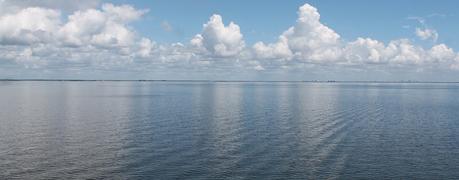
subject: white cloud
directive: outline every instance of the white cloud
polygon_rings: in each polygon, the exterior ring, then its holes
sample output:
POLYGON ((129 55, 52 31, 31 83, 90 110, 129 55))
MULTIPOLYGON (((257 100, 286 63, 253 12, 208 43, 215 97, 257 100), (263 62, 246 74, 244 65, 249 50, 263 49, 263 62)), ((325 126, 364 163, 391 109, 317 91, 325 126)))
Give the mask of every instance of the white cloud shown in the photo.
POLYGON ((265 45, 266 44, 262 42, 258 42, 253 45, 254 52, 256 56, 256 58, 261 59, 282 59, 289 60, 292 56, 293 54, 288 45, 288 41, 285 36, 281 36, 280 38, 279 36, 279 41, 277 43, 265 45))
POLYGON ((459 70, 459 52, 458 55, 457 53, 453 63, 450 65, 450 68, 455 70, 459 70))
POLYGON ((76 10, 79 10, 91 8, 95 8, 100 4, 99 0, 0 0, 0 15, 4 13, 8 13, 22 9, 24 9, 30 7, 39 7, 48 9, 52 9, 69 12, 72 12, 76 10))
POLYGON ((382 42, 368 38, 359 38, 353 42, 349 42, 343 50, 344 59, 351 63, 386 63, 387 59, 384 57, 388 54, 389 54, 388 50, 382 42))
POLYGON ((438 35, 439 36, 436 30, 427 28, 422 29, 420 28, 416 28, 415 34, 421 39, 424 40, 432 39, 435 43, 438 39, 438 35))
POLYGON ((95 9, 90 9, 82 11, 78 11, 74 13, 68 17, 68 22, 59 29, 58 34, 60 38, 62 38, 63 42, 69 45, 81 46, 88 42, 90 42, 92 38, 92 35, 98 34, 103 31, 106 24, 106 17, 103 12, 95 9))
POLYGON ((430 59, 436 62, 442 62, 454 60, 454 59, 456 56, 456 55, 452 48, 450 48, 444 44, 440 44, 432 47, 428 52, 428 55, 432 58, 430 59))
POLYGON ((265 45, 264 43, 260 42, 256 43, 254 47, 255 53, 258 56, 262 58, 293 58, 301 61, 310 62, 333 61, 339 58, 341 52, 339 48, 340 44, 340 35, 330 28, 320 22, 320 15, 316 8, 308 4, 305 4, 298 9, 298 18, 295 25, 284 32, 279 38, 277 43, 265 45))
POLYGON ((17 13, 0 16, 0 33, 0 44, 14 44, 29 44, 43 42, 49 42, 53 36, 55 31, 59 29, 60 23, 60 12, 56 10, 46 9, 35 7, 30 8, 26 8, 19 11, 17 13))
MULTIPOLYGON (((221 15, 212 15, 208 22, 204 24, 201 32, 193 37, 188 43, 159 44, 148 38, 140 36, 130 24, 134 21, 138 20, 148 11, 135 8, 129 5, 102 4, 98 9, 91 6, 68 13, 59 10, 48 6, 30 7, 26 5, 13 5, 19 9, 12 9, 5 13, 0 13, 0 57, 0 61, 20 64, 27 68, 62 67, 95 67, 106 69, 114 67, 142 69, 157 68, 172 68, 197 70, 234 69, 238 70, 265 71, 276 69, 285 70, 308 67, 356 67, 363 69, 374 66, 389 68, 394 67, 401 67, 422 69, 427 68, 447 68, 459 70, 459 55, 451 48, 444 44, 436 44, 429 48, 425 48, 407 39, 397 39, 385 43, 379 40, 366 37, 360 37, 351 41, 342 40, 338 33, 320 21, 320 14, 316 8, 308 4, 301 6, 298 11, 298 17, 295 24, 282 33, 275 42, 257 42, 251 46, 247 47, 239 26, 234 22, 224 25, 221 15)), ((416 32, 421 39, 437 41, 438 34, 435 30, 426 28, 422 29, 417 28, 416 32)), ((173 30, 169 23, 165 21, 160 24, 166 30, 173 30)), ((34 4, 28 1, 24 4, 34 4)))
POLYGON ((147 9, 142 10, 138 10, 133 7, 129 5, 124 5, 116 6, 112 4, 108 3, 102 5, 102 11, 106 13, 107 19, 111 20, 111 21, 127 23, 138 19, 148 11, 147 9))
POLYGON ((320 22, 320 15, 315 7, 308 4, 305 4, 299 8, 297 22, 295 26, 288 29, 283 35, 288 41, 289 46, 291 50, 299 59, 307 61, 311 61, 333 60, 339 56, 339 52, 336 49, 340 42, 340 36, 331 29, 320 22))
POLYGON ((150 39, 146 38, 142 38, 140 42, 139 43, 139 49, 138 53, 140 57, 147 58, 145 57, 150 57, 152 50, 153 49, 155 45, 150 39))
POLYGON ((103 47, 114 47, 112 46, 122 47, 131 46, 134 42, 136 37, 135 33, 127 27, 127 24, 140 18, 147 10, 137 10, 132 7, 127 5, 115 6, 112 4, 104 4, 101 10, 94 9, 90 9, 82 11, 77 11, 68 17, 69 21, 57 32, 64 42, 68 44, 78 46, 91 44, 103 47))
POLYGON ((79 10, 68 16, 68 21, 64 23, 61 22, 61 11, 39 7, 30 7, 8 14, 0 16, 0 44, 9 45, 24 44, 29 45, 37 43, 63 43, 66 45, 78 46, 91 45, 95 45, 103 47, 111 47, 115 46, 120 47, 130 46, 134 43, 136 35, 134 31, 129 28, 127 24, 140 18, 146 11, 144 10, 137 10, 128 5, 116 6, 112 4, 103 4, 101 10, 93 9, 79 10))
POLYGON ((140 37, 129 25, 132 21, 138 20, 148 10, 138 10, 129 5, 122 5, 118 6, 111 4, 103 4, 100 9, 91 9, 78 10, 70 14, 66 17, 58 10, 41 7, 28 7, 0 15, 0 48, 0 60, 9 60, 28 67, 42 67, 46 65, 65 66, 65 65, 72 66, 75 62, 90 64, 101 65, 105 67, 108 65, 120 65, 121 60, 129 64, 136 58, 145 58, 151 56, 152 50, 155 47, 154 42, 147 38, 140 37))
POLYGON ((202 48, 214 56, 221 57, 228 57, 238 55, 242 51, 245 46, 245 43, 243 39, 243 35, 241 34, 240 29, 238 25, 232 22, 228 26, 224 26, 222 18, 220 15, 212 15, 207 23, 203 25, 203 29, 201 34, 197 34, 191 41, 191 44, 199 48, 202 48))
POLYGON ((387 46, 383 43, 372 39, 365 39, 359 38, 358 40, 348 43, 344 51, 345 59, 354 64, 371 63, 394 65, 420 66, 425 65, 431 65, 436 64, 440 66, 451 63, 453 62, 456 55, 453 49, 443 44, 438 44, 427 50, 422 48, 421 46, 417 46, 407 39, 403 39, 391 41, 387 46))
POLYGON ((406 64, 411 65, 422 64, 424 51, 421 47, 413 45, 408 39, 402 39, 400 40, 396 40, 389 43, 388 47, 389 53, 388 57, 390 62, 397 64, 406 64))
MULTIPOLYGON (((320 22, 320 15, 317 9, 307 3, 298 9, 298 18, 295 25, 284 32, 276 43, 271 43, 257 42, 252 47, 255 58, 261 60, 276 59, 281 61, 286 60, 293 60, 315 64, 334 65, 362 65, 361 68, 375 64, 384 64, 388 67, 395 66, 404 66, 408 68, 433 65, 444 66, 440 63, 451 63, 455 56, 455 51, 443 44, 436 45, 426 51, 423 47, 414 44, 408 39, 391 40, 387 45, 380 41, 373 39, 360 37, 353 41, 347 42, 340 39, 340 35, 330 28, 320 22)), ((415 32, 423 39, 431 39, 435 42, 438 38, 438 34, 435 30, 426 28, 422 30, 418 28, 415 32)), ((413 17, 409 19, 415 19, 425 26, 425 21, 423 18, 413 17)), ((289 63, 284 62, 279 65, 284 66, 289 63)))

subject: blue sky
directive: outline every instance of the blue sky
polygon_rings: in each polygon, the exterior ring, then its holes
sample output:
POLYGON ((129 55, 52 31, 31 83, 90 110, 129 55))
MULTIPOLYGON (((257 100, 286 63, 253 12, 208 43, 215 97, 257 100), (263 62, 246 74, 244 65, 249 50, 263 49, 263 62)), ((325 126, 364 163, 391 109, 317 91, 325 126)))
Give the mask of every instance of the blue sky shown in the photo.
POLYGON ((47 0, 41 1, 19 0, 0 0, 0 23, 3 28, 0 32, 0 78, 41 78, 98 79, 213 79, 236 80, 397 80, 459 81, 459 56, 457 52, 459 48, 457 13, 458 1, 445 1, 437 2, 424 0, 378 1, 352 0, 348 1, 326 0, 307 1, 301 0, 278 1, 208 0, 129 1, 125 0, 103 1, 85 0, 77 1, 47 0))
POLYGON ((171 43, 186 41, 202 29, 202 23, 207 21, 212 14, 220 14, 228 21, 233 21, 240 25, 242 33, 246 35, 246 42, 251 43, 258 41, 275 41, 278 35, 295 22, 297 8, 304 4, 308 3, 319 9, 323 22, 334 29, 347 39, 354 39, 358 37, 370 37, 385 41, 401 38, 415 38, 414 28, 420 25, 417 21, 406 19, 410 17, 421 17, 426 19, 426 23, 431 27, 436 28, 441 35, 438 39, 457 49, 457 37, 454 33, 459 31, 459 24, 454 22, 457 18, 458 1, 444 1, 437 3, 427 0, 379 1, 354 0, 348 1, 326 0, 307 1, 301 0, 291 0, 287 1, 271 0, 264 1, 258 0, 251 1, 237 0, 227 1, 217 0, 203 0, 139 1, 132 1, 120 0, 115 3, 129 3, 139 7, 147 8, 151 10, 143 20, 134 24, 137 30, 143 34, 158 41, 171 43), (160 26, 163 21, 170 23, 178 32, 172 33, 164 31, 160 26))

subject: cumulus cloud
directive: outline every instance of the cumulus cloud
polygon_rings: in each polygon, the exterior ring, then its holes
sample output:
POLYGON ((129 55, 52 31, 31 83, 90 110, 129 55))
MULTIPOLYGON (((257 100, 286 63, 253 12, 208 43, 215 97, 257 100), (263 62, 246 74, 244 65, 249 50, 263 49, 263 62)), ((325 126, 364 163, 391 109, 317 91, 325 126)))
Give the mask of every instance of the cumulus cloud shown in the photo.
POLYGON ((77 11, 68 17, 69 21, 60 29, 58 33, 65 43, 76 46, 89 44, 103 46, 103 47, 120 46, 130 46, 134 43, 135 33, 126 25, 129 23, 140 18, 147 10, 137 10, 128 5, 116 6, 112 4, 103 4, 101 10, 94 9, 90 9, 82 11, 77 11))
POLYGON ((256 58, 261 59, 276 59, 289 60, 292 56, 293 54, 289 47, 287 38, 283 36, 279 37, 279 41, 276 43, 266 45, 266 44, 262 42, 258 42, 253 45, 254 53, 255 51, 256 58))
POLYGON ((308 4, 299 7, 297 23, 294 27, 289 28, 283 35, 288 41, 288 45, 295 56, 302 60, 310 60, 319 61, 328 59, 333 60, 339 56, 339 52, 335 49, 339 45, 340 37, 335 31, 326 26, 320 22, 320 15, 315 7, 308 4))
POLYGON ((0 38, 0 44, 28 44, 42 42, 47 42, 51 41, 54 32, 59 28, 60 22, 60 12, 56 10, 39 8, 37 7, 33 7, 29 8, 23 9, 13 14, 7 14, 0 17, 0 38))
MULTIPOLYGON (((444 44, 435 45, 430 49, 424 49, 422 46, 413 44, 410 40, 406 39, 393 40, 386 44, 380 41, 370 38, 360 37, 353 41, 346 42, 340 38, 340 35, 320 21, 320 15, 317 9, 309 4, 305 4, 298 9, 298 18, 295 25, 289 28, 279 36, 279 40, 274 43, 257 42, 251 48, 256 59, 265 60, 273 59, 279 62, 285 61, 279 66, 284 66, 289 63, 285 60, 290 60, 315 64, 352 66, 359 65, 363 68, 370 66, 373 64, 386 65, 387 67, 396 66, 416 67, 436 65, 441 66, 452 64, 457 56, 453 49, 444 44)), ((426 28, 422 29, 417 28, 416 33, 422 40, 432 39, 435 43, 438 38, 438 34, 435 30, 426 28)), ((425 23, 424 19, 412 17, 424 25, 425 23)))
POLYGON ((434 45, 427 53, 431 60, 435 62, 440 62, 442 63, 447 61, 451 61, 455 59, 456 58, 456 54, 453 50, 453 49, 444 44, 434 45))
POLYGON ((393 40, 386 45, 379 41, 367 38, 359 38, 355 41, 349 42, 344 49, 344 57, 350 64, 385 64, 391 66, 417 66, 438 64, 439 65, 451 63, 456 56, 456 54, 453 49, 444 44, 438 44, 429 49, 425 49, 420 46, 414 45, 410 40, 406 39, 393 40))
POLYGON ((68 16, 68 22, 61 22, 61 12, 57 10, 38 7, 29 7, 10 14, 6 14, 0 17, 0 44, 9 45, 21 44, 50 43, 63 43, 67 45, 79 46, 84 45, 117 46, 130 46, 133 42, 136 34, 126 25, 130 22, 136 20, 146 12, 145 10, 137 10, 128 5, 116 6, 112 4, 104 4, 101 10, 95 9, 79 10, 68 16))
POLYGON ((228 26, 225 26, 221 16, 216 14, 212 15, 207 23, 203 25, 203 29, 201 34, 197 34, 191 41, 191 44, 199 48, 202 48, 214 56, 221 57, 226 57, 238 55, 242 51, 245 46, 245 43, 243 39, 243 36, 238 25, 232 22, 230 22, 228 26))
POLYGON ((383 43, 373 39, 369 38, 359 38, 353 42, 349 42, 343 50, 343 58, 349 61, 349 62, 360 63, 384 63, 388 60, 384 58, 384 57, 391 53, 390 49, 386 48, 384 44, 383 43))
MULTIPOLYGON (((67 61, 70 65, 75 61, 83 62, 89 60, 99 61, 96 64, 114 64, 102 62, 104 59, 108 62, 121 61, 131 62, 135 57, 144 58, 149 56, 155 43, 147 38, 140 37, 129 25, 132 21, 138 20, 148 10, 139 10, 129 5, 115 5, 107 3, 98 8, 93 8, 77 10, 65 17, 63 13, 59 10, 43 7, 28 7, 0 15, 0 46, 4 46, 0 50, 0 54, 6 54, 0 59, 12 60, 18 63, 27 64, 27 67, 39 67, 50 63, 59 64, 67 61), (37 66, 31 66, 31 64, 36 62, 37 66)), ((19 3, 23 2, 25 6, 25 1, 17 1, 19 3)))
MULTIPOLYGON (((431 48, 418 45, 405 38, 385 42, 368 37, 360 37, 354 40, 343 40, 339 34, 330 27, 322 23, 318 9, 308 4, 303 5, 298 9, 296 22, 279 35, 275 42, 259 42, 247 47, 240 26, 233 22, 226 25, 220 15, 213 15, 203 24, 201 33, 197 34, 186 43, 161 44, 140 35, 129 24, 140 19, 148 10, 137 9, 129 5, 104 4, 95 6, 89 4, 83 8, 76 8, 71 12, 65 12, 60 8, 49 5, 44 1, 37 5, 35 1, 0 1, 4 5, 14 7, 0 13, 0 61, 20 64, 27 68, 58 67, 97 67, 105 70, 114 67, 142 69, 159 68, 197 69, 204 70, 234 70, 269 71, 275 69, 287 70, 297 68, 325 66, 334 67, 356 67, 363 69, 374 66, 389 68, 394 67, 419 68, 429 67, 453 69, 459 70, 459 54, 445 44, 437 44, 438 34, 433 28, 416 29, 416 34, 422 39, 427 40, 432 39, 435 43, 431 48)), ((167 21, 160 24, 166 31, 173 29, 167 21)))
POLYGON ((330 28, 320 22, 320 15, 317 9, 309 4, 305 4, 298 9, 298 18, 295 25, 284 32, 279 38, 277 43, 265 45, 264 43, 260 42, 256 43, 254 47, 255 53, 258 56, 264 58, 284 58, 288 59, 293 58, 299 60, 308 62, 313 61, 336 60, 340 54, 339 48, 340 44, 340 35, 330 28), (267 52, 273 52, 271 53, 265 53, 267 52))

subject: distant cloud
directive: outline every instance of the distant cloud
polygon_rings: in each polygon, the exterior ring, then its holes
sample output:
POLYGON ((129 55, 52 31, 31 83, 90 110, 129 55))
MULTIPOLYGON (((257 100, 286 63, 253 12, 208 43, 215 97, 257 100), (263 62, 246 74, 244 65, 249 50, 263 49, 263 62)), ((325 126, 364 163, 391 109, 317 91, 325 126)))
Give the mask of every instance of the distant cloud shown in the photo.
POLYGON ((422 40, 426 40, 430 39, 434 42, 436 42, 437 41, 439 36, 438 32, 434 29, 429 27, 426 19, 434 17, 446 17, 446 15, 437 13, 434 13, 429 15, 425 17, 427 18, 421 17, 413 16, 406 18, 409 20, 414 20, 418 22, 421 26, 416 28, 415 31, 416 36, 420 38, 422 40))
MULTIPOLYGON (((410 68, 419 69, 434 68, 459 70, 459 54, 445 44, 437 44, 438 34, 435 29, 427 27, 425 19, 418 17, 407 18, 418 21, 423 26, 416 29, 416 35, 424 40, 433 40, 434 45, 428 49, 405 38, 395 39, 386 43, 369 37, 359 37, 350 41, 341 38, 340 34, 322 22, 318 9, 308 4, 298 7, 296 23, 285 29, 274 42, 257 42, 252 45, 246 45, 240 26, 233 21, 225 24, 221 15, 212 15, 202 26, 202 30, 186 43, 160 44, 137 33, 131 23, 141 19, 149 10, 138 9, 130 5, 99 4, 92 1, 80 1, 85 5, 74 9, 69 13, 61 12, 59 3, 49 5, 44 1, 37 7, 32 7, 36 1, 1 1, 1 9, 9 9, 0 13, 0 63, 16 64, 29 68, 51 68, 64 69, 69 68, 126 69, 130 68, 140 71, 148 71, 154 68, 168 69, 215 70, 240 70, 257 71, 284 70, 321 67, 352 67, 356 69, 366 69, 376 66, 380 68, 410 68)), ((174 27, 167 21, 163 21, 160 26, 167 32, 174 31, 174 27)), ((65 1, 71 4, 75 1, 65 1)))
POLYGON ((426 16, 426 17, 430 18, 437 17, 444 18, 449 16, 449 15, 441 13, 433 13, 426 16))
MULTIPOLYGON (((284 33, 280 35, 278 42, 267 44, 263 42, 258 42, 252 47, 255 57, 259 59, 263 63, 262 59, 270 59, 277 60, 284 65, 291 64, 290 61, 305 62, 316 64, 350 66, 360 65, 383 64, 390 66, 420 66, 435 63, 444 64, 439 66, 449 67, 451 63, 458 63, 455 59, 458 55, 450 48, 444 44, 436 45, 427 50, 419 46, 414 45, 410 40, 404 39, 392 40, 387 45, 375 39, 360 37, 353 41, 346 42, 341 39, 339 34, 332 29, 320 22, 320 15, 317 9, 308 4, 306 4, 298 9, 298 18, 295 25, 287 29, 284 33)), ((438 34, 434 29, 417 29, 417 34, 423 39, 428 39, 437 40, 438 34)), ((425 25, 425 19, 417 17, 409 17, 425 25)))
POLYGON ((3 15, 0 19, 0 27, 2 27, 0 30, 0 44, 5 45, 25 45, 37 43, 47 43, 53 41, 56 34, 61 24, 60 20, 61 12, 56 10, 36 7, 29 7, 21 10, 15 13, 3 15))
POLYGON ((62 18, 63 14, 57 10, 44 7, 28 7, 12 12, 0 16, 0 60, 11 60, 18 63, 23 64, 27 67, 40 67, 52 64, 65 66, 66 61, 70 67, 75 62, 83 63, 86 62, 104 66, 118 60, 117 65, 121 61, 129 62, 137 55, 144 57, 148 52, 149 44, 152 44, 150 40, 138 36, 128 25, 131 22, 139 19, 148 10, 138 10, 129 5, 124 5, 118 6, 111 4, 104 4, 98 9, 91 8, 78 10, 70 14, 67 18, 62 18), (97 59, 97 61, 90 61, 97 59))
POLYGON ((414 20, 420 23, 421 25, 425 25, 426 20, 424 19, 426 18, 415 16, 411 16, 406 18, 408 20, 414 20))
POLYGON ((295 26, 291 27, 280 36, 278 42, 274 44, 265 45, 264 43, 259 42, 254 45, 255 54, 261 58, 279 58, 290 59, 294 58, 303 61, 323 61, 336 60, 340 55, 339 49, 340 37, 335 31, 320 22, 320 15, 315 7, 308 4, 306 4, 299 8, 297 22, 295 26))
POLYGON ((243 35, 241 34, 240 29, 238 25, 232 22, 231 21, 227 27, 223 23, 222 16, 215 14, 212 15, 207 23, 203 25, 203 29, 201 33, 196 35, 191 41, 191 44, 199 48, 202 48, 208 52, 215 56, 224 57, 233 56, 238 55, 242 51, 245 46, 245 43, 243 39, 243 35))
POLYGON ((91 8, 95 8, 100 4, 100 0, 0 0, 0 11, 1 9, 0 14, 2 14, 2 12, 7 12, 13 10, 21 9, 31 7, 38 7, 59 10, 63 11, 72 12, 78 10, 86 9, 91 8))
POLYGON ((161 24, 160 23, 162 29, 167 32, 173 32, 174 30, 174 29, 171 24, 167 21, 162 21, 161 24))
POLYGON ((438 38, 438 34, 436 30, 432 29, 424 28, 426 29, 416 28, 415 34, 420 38, 423 40, 426 40, 431 39, 435 42, 436 42, 438 38))

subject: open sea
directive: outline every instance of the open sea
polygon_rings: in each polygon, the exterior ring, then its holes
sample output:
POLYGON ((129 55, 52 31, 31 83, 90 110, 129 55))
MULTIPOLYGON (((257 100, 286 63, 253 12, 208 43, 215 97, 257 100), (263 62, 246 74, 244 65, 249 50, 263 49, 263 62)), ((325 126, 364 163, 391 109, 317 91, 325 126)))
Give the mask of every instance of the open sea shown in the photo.
POLYGON ((301 82, 210 82, 112 81, 0 81, 0 179, 321 179, 459 179, 459 84, 433 83, 323 83, 301 82))

